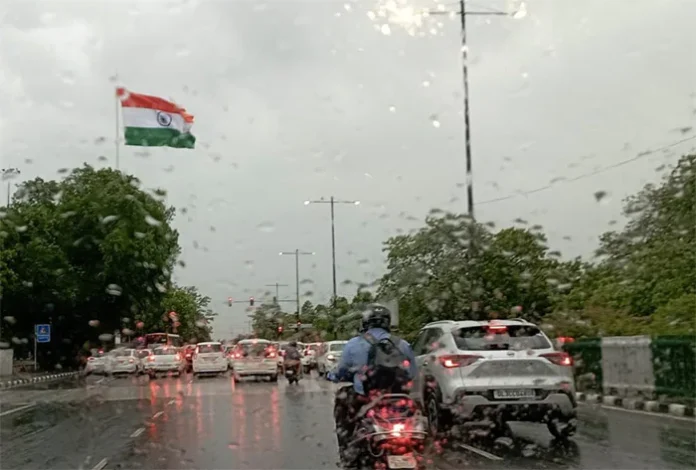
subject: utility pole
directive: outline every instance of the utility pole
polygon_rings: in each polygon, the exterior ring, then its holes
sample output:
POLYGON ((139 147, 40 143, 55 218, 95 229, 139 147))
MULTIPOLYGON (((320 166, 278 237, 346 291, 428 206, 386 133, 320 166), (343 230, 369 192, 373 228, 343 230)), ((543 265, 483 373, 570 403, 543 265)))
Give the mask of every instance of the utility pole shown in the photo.
POLYGON ((279 287, 285 287, 289 286, 285 284, 280 284, 276 282, 275 284, 267 284, 266 287, 275 287, 275 294, 276 304, 279 298, 279 287))
POLYGON ((306 205, 315 204, 330 204, 331 228, 332 258, 332 270, 333 292, 332 306, 335 307, 336 303, 337 293, 336 262, 335 235, 335 210, 334 208, 335 204, 344 204, 359 205, 361 201, 355 200, 336 200, 332 195, 329 200, 322 199, 318 200, 307 200, 303 203, 306 205))
POLYGON ((296 295, 297 317, 298 322, 300 318, 300 293, 299 266, 299 257, 302 255, 314 255, 314 252, 304 252, 297 249, 291 252, 280 252, 279 254, 280 256, 289 255, 295 256, 296 283, 296 295))

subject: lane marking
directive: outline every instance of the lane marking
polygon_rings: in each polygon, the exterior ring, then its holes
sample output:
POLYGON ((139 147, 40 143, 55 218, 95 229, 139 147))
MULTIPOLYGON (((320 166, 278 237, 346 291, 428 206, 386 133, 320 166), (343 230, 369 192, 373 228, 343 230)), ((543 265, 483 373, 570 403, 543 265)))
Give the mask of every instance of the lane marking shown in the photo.
POLYGON ((683 421, 693 422, 696 418, 692 417, 687 417, 677 416, 666 413, 659 413, 641 410, 612 406, 608 405, 580 402, 580 405, 586 407, 591 407, 596 406, 616 411, 620 411, 630 413, 638 414, 647 416, 651 416, 657 418, 668 418, 676 420, 683 421))
POLYGON ((468 450, 479 455, 494 461, 503 461, 503 458, 476 447, 465 444, 459 443, 458 447, 468 450))
POLYGON ((145 429, 143 426, 135 431, 130 435, 131 438, 135 438, 137 437, 145 431, 145 429))
POLYGON ((37 406, 35 405, 37 404, 33 403, 32 404, 28 404, 20 407, 5 411, 1 413, 0 412, 0 417, 12 414, 21 411, 25 410, 32 407, 37 406))
POLYGON ((153 415, 153 419, 155 419, 162 415, 163 413, 164 415, 164 411, 161 411, 157 412, 157 413, 153 415))
POLYGON ((91 469, 93 470, 101 470, 107 465, 108 461, 106 458, 104 458, 91 469))

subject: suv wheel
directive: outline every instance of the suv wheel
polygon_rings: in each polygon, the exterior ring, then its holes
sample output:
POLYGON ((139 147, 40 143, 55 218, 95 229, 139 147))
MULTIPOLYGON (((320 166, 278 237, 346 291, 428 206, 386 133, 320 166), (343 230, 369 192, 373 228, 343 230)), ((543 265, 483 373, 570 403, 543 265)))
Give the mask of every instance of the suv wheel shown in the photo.
POLYGON ((431 391, 427 394, 426 409, 430 431, 433 436, 450 431, 452 424, 452 418, 449 410, 442 409, 440 405, 441 401, 441 394, 439 389, 431 391))

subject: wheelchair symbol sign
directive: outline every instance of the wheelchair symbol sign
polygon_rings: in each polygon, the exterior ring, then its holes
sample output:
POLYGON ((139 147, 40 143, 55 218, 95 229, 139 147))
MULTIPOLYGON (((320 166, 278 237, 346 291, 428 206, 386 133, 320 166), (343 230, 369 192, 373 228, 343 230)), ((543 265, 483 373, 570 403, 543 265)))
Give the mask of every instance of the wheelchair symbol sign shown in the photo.
POLYGON ((51 332, 51 326, 48 324, 40 324, 35 326, 35 335, 37 343, 45 343, 50 342, 51 332))

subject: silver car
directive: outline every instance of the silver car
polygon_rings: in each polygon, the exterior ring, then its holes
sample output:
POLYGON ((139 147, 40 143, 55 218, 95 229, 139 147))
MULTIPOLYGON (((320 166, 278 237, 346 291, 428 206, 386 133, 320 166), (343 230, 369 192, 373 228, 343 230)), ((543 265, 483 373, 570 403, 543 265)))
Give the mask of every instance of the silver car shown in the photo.
POLYGON ((442 321, 428 324, 419 333, 413 347, 419 371, 413 383, 412 396, 424 405, 433 433, 448 431, 455 425, 460 430, 481 425, 497 434, 505 431, 507 421, 526 421, 546 423, 550 432, 557 438, 565 438, 575 433, 576 400, 571 357, 555 349, 548 337, 534 324, 521 320, 489 321, 442 321))
POLYGON ((317 369, 320 376, 324 376, 325 374, 334 370, 338 365, 344 348, 348 341, 329 341, 324 344, 317 358, 317 369))

